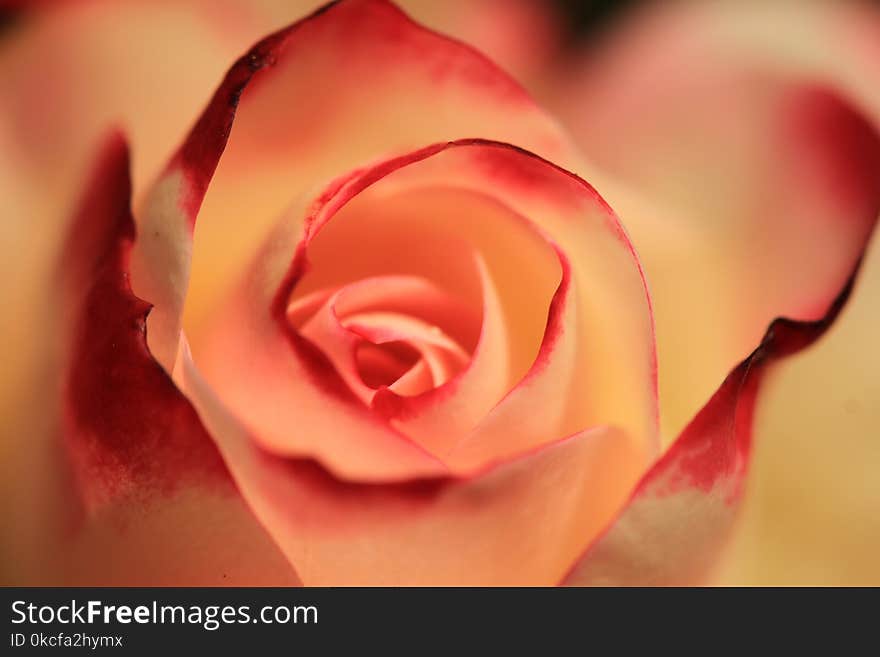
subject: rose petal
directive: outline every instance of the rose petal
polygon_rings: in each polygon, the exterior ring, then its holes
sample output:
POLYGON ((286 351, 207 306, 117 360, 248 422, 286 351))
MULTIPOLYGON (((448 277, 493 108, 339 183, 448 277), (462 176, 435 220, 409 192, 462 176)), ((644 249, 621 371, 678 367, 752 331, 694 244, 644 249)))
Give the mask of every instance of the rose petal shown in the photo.
MULTIPOLYGON (((564 26, 559 24, 556 8, 538 0, 460 0, 401 0, 395 3, 421 24, 475 46, 513 75, 518 81, 539 83, 542 67, 547 66, 561 42, 564 26)), ((280 26, 302 15, 309 4, 312 10, 323 4, 320 0, 250 0, 248 4, 269 16, 280 26)))
POLYGON ((209 319, 207 315, 240 276, 253 253, 294 198, 312 195, 332 178, 382 156, 407 151, 429 143, 475 134, 517 143, 565 165, 575 160, 575 153, 553 120, 540 111, 517 84, 474 50, 420 28, 389 3, 378 0, 344 0, 261 42, 232 68, 138 221, 144 235, 155 235, 157 254, 144 254, 145 261, 163 265, 144 269, 168 271, 167 278, 150 283, 148 274, 135 269, 135 290, 155 302, 150 339, 165 366, 173 361, 181 299, 180 287, 187 278, 186 254, 176 251, 181 236, 199 212, 190 297, 187 303, 187 329, 193 339, 209 319), (227 237, 234 232, 237 238, 232 244, 227 237))
POLYGON ((419 360, 412 368, 388 387, 389 390, 401 396, 412 396, 434 387, 435 383, 430 370, 424 360, 419 360))
MULTIPOLYGON (((457 441, 449 457, 450 464, 466 470, 486 461, 527 451, 563 432, 570 407, 575 406, 578 411, 588 405, 590 392, 583 383, 588 377, 584 371, 578 368, 578 344, 580 339, 578 305, 571 283, 571 267, 566 259, 560 258, 564 265, 563 281, 556 293, 551 304, 544 338, 534 364, 516 386, 497 402, 488 414, 461 439, 457 441), (535 413, 535 408, 540 408, 542 413, 535 413)), ((592 426, 589 419, 583 418, 583 426, 592 426)))
POLYGON ((779 318, 770 325, 760 346, 730 374, 719 389, 666 453, 641 480, 621 514, 575 563, 563 581, 565 585, 694 585, 709 582, 725 549, 729 545, 742 498, 745 480, 751 458, 753 435, 761 436, 761 426, 755 423, 756 402, 766 393, 765 386, 787 358, 813 344, 834 322, 850 294, 850 283, 820 321, 800 322, 779 318))
MULTIPOLYGON (((131 214, 127 147, 118 135, 107 143, 89 190, 72 227, 61 262, 61 305, 58 340, 62 343, 61 399, 55 402, 52 391, 42 399, 43 413, 56 414, 47 440, 48 456, 42 466, 55 476, 38 478, 40 488, 32 497, 3 499, 16 505, 4 517, 22 531, 4 541, 4 552, 17 543, 25 549, 16 560, 13 578, 24 583, 152 584, 297 583, 296 577, 243 504, 221 458, 194 411, 147 351, 143 325, 149 306, 131 294, 126 267, 135 230, 131 214)), ((40 426, 29 416, 26 429, 32 432, 40 426)), ((32 457, 37 458, 37 446, 30 447, 32 457)))
POLYGON ((376 391, 361 380, 357 364, 357 348, 365 339, 376 345, 392 342, 406 342, 421 355, 437 386, 442 384, 468 363, 470 357, 457 342, 443 333, 439 326, 405 313, 390 312, 391 308, 370 311, 363 307, 365 301, 381 305, 383 292, 388 294, 388 304, 400 303, 401 292, 412 293, 416 288, 431 289, 430 283, 420 278, 397 276, 378 276, 361 280, 343 288, 327 300, 324 306, 297 330, 300 335, 308 339, 326 354, 349 387, 367 404, 371 403, 376 391))
POLYGON ((880 69, 880 12, 866 3, 832 2, 664 2, 610 36, 607 49, 588 52, 558 87, 558 97, 552 102, 590 158, 645 195, 645 206, 631 208, 609 188, 600 188, 627 224, 648 272, 657 314, 665 438, 673 438, 734 364, 747 354, 774 316, 806 320, 818 319, 849 275, 880 206, 880 69))
POLYGON ((866 586, 880 584, 880 566, 876 557, 880 544, 880 526, 877 511, 880 506, 880 386, 877 336, 880 332, 880 235, 875 234, 847 306, 823 339, 808 351, 776 366, 764 385, 755 410, 755 446, 749 483, 742 504, 742 518, 735 539, 714 583, 729 584, 866 586))
MULTIPOLYGON (((41 396, 36 373, 47 367, 45 345, 52 340, 48 303, 52 273, 71 214, 91 168, 94 147, 110 125, 123 125, 134 143, 133 172, 135 192, 141 192, 183 136, 229 61, 268 28, 238 2, 193 0, 178 2, 133 0, 106 2, 47 2, 36 11, 27 10, 0 38, 0 74, 7 90, 0 96, 0 196, 3 200, 2 243, 16 246, 5 250, 0 278, 0 344, 4 345, 3 374, 0 378, 0 415, 9 419, 41 396)), ((15 452, 20 441, 9 438, 15 452)))
MULTIPOLYGON (((433 325, 442 326, 445 333, 468 350, 476 344, 480 330, 480 312, 425 277, 387 274, 359 280, 346 288, 345 309, 347 313, 384 310, 418 318, 433 325)), ((338 289, 338 285, 297 296, 296 293, 287 310, 287 319, 293 327, 300 328, 338 289)))
POLYGON ((448 381, 462 368, 466 366, 470 358, 466 351, 452 339, 437 330, 435 326, 404 315, 377 312, 354 315, 348 318, 346 322, 347 329, 376 345, 380 345, 397 342, 404 342, 409 344, 420 353, 422 359, 427 365, 437 386, 441 385, 448 381))
POLYGON ((476 265, 483 296, 483 309, 480 336, 473 354, 454 378, 450 377, 430 390, 409 399, 395 395, 393 390, 379 391, 373 400, 373 406, 393 419, 394 426, 416 439, 433 453, 445 458, 462 436, 467 434, 491 408, 510 386, 511 365, 509 355, 509 337, 503 307, 496 285, 482 257, 476 256, 476 265))

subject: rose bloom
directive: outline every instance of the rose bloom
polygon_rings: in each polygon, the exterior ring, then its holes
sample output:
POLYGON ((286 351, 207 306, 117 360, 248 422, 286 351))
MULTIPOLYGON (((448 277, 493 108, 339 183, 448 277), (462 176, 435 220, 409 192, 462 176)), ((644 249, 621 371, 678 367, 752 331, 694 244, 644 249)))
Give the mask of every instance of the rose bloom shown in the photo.
POLYGON ((880 584, 880 363, 875 343, 880 319, 880 247, 871 239, 880 204, 880 12, 857 2, 681 2, 635 13, 592 41, 565 46, 562 26, 545 5, 521 0, 440 3, 343 0, 338 2, 79 0, 24 6, 0 37, 0 195, 4 206, 0 400, 4 532, 0 544, 0 578, 7 584, 298 585, 655 585, 765 583, 880 584))

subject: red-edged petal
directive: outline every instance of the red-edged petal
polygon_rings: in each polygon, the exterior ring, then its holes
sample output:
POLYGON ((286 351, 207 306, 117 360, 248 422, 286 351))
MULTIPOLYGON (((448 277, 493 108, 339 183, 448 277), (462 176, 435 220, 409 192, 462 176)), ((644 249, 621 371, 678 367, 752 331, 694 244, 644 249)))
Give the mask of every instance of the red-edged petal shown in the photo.
MULTIPOLYGON (((394 312, 393 307, 404 301, 418 301, 409 297, 415 290, 430 291, 435 290, 426 279, 400 276, 379 276, 358 281, 342 288, 327 300, 322 308, 318 309, 310 319, 297 328, 298 334, 309 340, 327 356, 346 383, 364 403, 370 405, 377 389, 362 379, 358 362, 359 347, 366 341, 374 345, 396 342, 406 343, 419 354, 431 373, 434 384, 441 385, 467 364, 471 356, 454 340, 443 332, 438 325, 407 313, 394 312), (378 308, 369 309, 370 304, 379 304, 378 308), (388 307, 382 304, 387 299, 388 307)), ((291 314, 289 305, 286 315, 289 320, 291 314)), ((301 305, 293 303, 295 309, 301 305)), ((417 304, 403 303, 408 306, 417 304)))
POLYGON ((49 472, 29 472, 42 487, 29 506, 16 506, 6 518, 29 535, 10 538, 10 542, 42 539, 28 547, 14 567, 13 579, 27 583, 150 584, 296 583, 297 579, 243 503, 214 444, 193 409, 147 350, 143 325, 150 307, 130 292, 127 267, 135 229, 129 208, 131 191, 127 148, 120 136, 109 140, 65 246, 60 269, 60 314, 57 338, 62 356, 60 401, 56 402, 50 387, 42 401, 43 413, 58 413, 48 443, 52 453, 44 464, 49 472))
POLYGON ((454 447, 483 417, 510 387, 511 363, 509 337, 513 332, 508 330, 506 324, 511 319, 506 314, 494 280, 481 256, 474 257, 482 291, 483 307, 480 335, 473 353, 465 364, 452 376, 440 382, 430 390, 410 398, 401 397, 392 390, 380 390, 372 401, 375 409, 393 419, 394 425, 407 434, 415 437, 434 453, 447 457, 454 447))
POLYGON ((603 48, 590 50, 567 70, 555 99, 546 99, 571 129, 587 157, 644 195, 644 205, 631 208, 608 187, 599 187, 624 220, 649 274, 657 316, 664 437, 674 439, 726 373, 750 351, 774 316, 784 316, 807 321, 820 318, 849 275, 880 207, 880 42, 880 12, 868 2, 723 1, 658 3, 608 37, 603 48))
POLYGON ((880 350, 876 349, 880 323, 880 233, 875 231, 849 301, 827 334, 809 350, 776 366, 762 389, 754 414, 754 446, 748 484, 735 537, 712 583, 747 585, 839 585, 862 586, 880 584, 880 565, 876 557, 880 548, 880 524, 877 513, 880 503, 880 350))
MULTIPOLYGON (((396 4, 421 24, 470 44, 487 55, 522 82, 541 82, 541 74, 562 42, 563 25, 559 24, 559 16, 554 7, 541 0, 478 0, 396 0, 396 4)), ((282 25, 323 4, 320 0, 252 0, 247 4, 259 13, 264 13, 282 25)))
POLYGON ((637 473, 639 460, 628 439, 612 429, 598 428, 545 447, 540 451, 493 467, 469 477, 421 479, 393 484, 344 483, 310 460, 285 459, 266 453, 224 410, 184 352, 181 373, 187 388, 202 398, 206 420, 252 509, 273 535, 307 585, 431 585, 552 584, 561 575, 576 544, 572 539, 582 531, 595 532, 620 503, 620 494, 637 473))
MULTIPOLYGON (((135 197, 140 197, 189 128, 230 61, 271 27, 238 0, 117 0, 111 1, 41 2, 38 11, 27 12, 0 38, 0 75, 7 89, 0 96, 0 197, 2 201, 2 240, 6 247, 0 278, 0 342, 4 347, 0 385, 0 415, 7 419, 19 413, 42 384, 38 373, 47 366, 46 345, 51 338, 43 329, 52 323, 46 300, 51 293, 50 277, 70 218, 90 171, 95 146, 111 124, 123 126, 133 146, 132 174, 135 197)), ((10 451, 21 454, 28 442, 24 438, 8 440, 10 451)))
POLYGON ((594 541, 563 580, 564 585, 690 585, 704 583, 713 575, 725 548, 729 545, 738 514, 751 459, 756 404, 768 377, 777 363, 813 344, 833 323, 850 294, 850 282, 820 322, 806 322, 778 319, 771 324, 760 346, 730 374, 719 389, 666 453, 641 480, 624 510, 603 535, 594 541))
POLYGON ((554 121, 543 113, 517 84, 476 51, 417 26, 391 4, 382 0, 342 0, 261 41, 230 70, 204 114, 137 216, 144 239, 135 254, 133 271, 135 291, 156 305, 149 321, 151 349, 167 369, 173 365, 189 268, 190 228, 199 214, 190 298, 187 302, 188 332, 193 338, 243 269, 274 223, 297 196, 313 194, 332 178, 380 157, 415 149, 425 144, 472 135, 514 142, 568 166, 576 160, 575 151, 554 121))

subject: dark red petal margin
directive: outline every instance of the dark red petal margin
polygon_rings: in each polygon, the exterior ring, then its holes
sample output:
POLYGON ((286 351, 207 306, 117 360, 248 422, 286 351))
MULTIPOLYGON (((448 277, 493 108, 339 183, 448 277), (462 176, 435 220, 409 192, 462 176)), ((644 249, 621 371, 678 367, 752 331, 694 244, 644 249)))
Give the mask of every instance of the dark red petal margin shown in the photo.
POLYGON ((619 516, 588 548, 563 579, 562 585, 652 586, 657 585, 687 586, 704 583, 729 540, 739 511, 751 457, 754 413, 762 382, 774 363, 808 347, 821 337, 834 322, 850 295, 858 270, 858 265, 847 283, 821 320, 806 323, 780 317, 772 322, 758 348, 731 372, 714 395, 684 430, 673 445, 642 479, 619 516))
POLYGON ((182 479, 195 479, 221 486, 232 486, 225 465, 190 404, 148 352, 145 337, 145 320, 151 306, 134 296, 129 285, 128 262, 135 231, 130 204, 131 187, 128 150, 122 136, 114 135, 106 144, 92 182, 69 234, 62 260, 65 297, 65 320, 70 326, 69 363, 64 385, 64 434, 79 489, 87 503, 143 489, 172 491, 182 479))

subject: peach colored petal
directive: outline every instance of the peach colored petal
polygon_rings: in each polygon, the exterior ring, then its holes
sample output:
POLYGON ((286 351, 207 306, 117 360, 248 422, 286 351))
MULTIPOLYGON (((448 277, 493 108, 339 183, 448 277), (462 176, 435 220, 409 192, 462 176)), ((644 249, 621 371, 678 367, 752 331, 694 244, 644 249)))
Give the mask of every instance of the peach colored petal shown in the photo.
POLYGON ((456 373, 467 366, 470 356, 459 344, 438 330, 436 326, 408 316, 391 313, 376 312, 353 315, 346 319, 345 325, 348 330, 377 345, 395 342, 404 342, 413 346, 419 353, 431 372, 436 385, 442 385, 454 377, 456 373))
MULTIPOLYGON (((438 386, 450 379, 470 362, 470 355, 454 340, 442 332, 440 326, 406 314, 389 311, 402 301, 416 301, 409 296, 417 289, 432 290, 432 286, 424 279, 400 276, 379 276, 361 280, 344 287, 327 299, 324 305, 297 329, 298 333, 323 351, 352 390, 367 404, 371 403, 376 391, 360 379, 357 363, 357 347, 365 340, 377 345, 392 342, 405 342, 419 352, 438 386), (385 310, 366 310, 371 305, 377 305, 385 310)), ((504 371, 502 359, 497 365, 504 371)), ((290 305, 287 310, 287 319, 291 310, 290 305)))
MULTIPOLYGON (((472 45, 495 61, 521 82, 540 84, 540 74, 560 45, 564 26, 560 24, 555 8, 540 0, 401 0, 395 3, 419 23, 472 45)), ((247 0, 255 12, 270 16, 280 26, 323 4, 320 0, 247 0)))
POLYGON ((413 396, 430 389, 436 385, 430 370, 424 360, 419 360, 412 368, 388 387, 390 391, 402 396, 413 396))
MULTIPOLYGON (((201 347, 200 366, 225 403, 247 425, 255 427, 254 436, 264 448, 280 454, 314 458, 325 464, 337 475, 346 479, 384 481, 443 472, 446 468, 418 445, 392 428, 357 399, 320 351, 304 341, 297 342, 297 350, 292 349, 289 339, 267 317, 253 317, 246 299, 248 287, 227 308, 232 321, 216 330, 201 347)), ((206 401, 194 391, 187 389, 187 393, 202 413, 206 413, 206 401)))
POLYGON ((578 326, 578 302, 571 283, 571 267, 566 259, 561 257, 564 267, 563 280, 551 303, 545 335, 535 362, 523 378, 503 398, 499 398, 488 414, 462 438, 457 441, 449 456, 449 462, 458 468, 468 469, 486 461, 527 451, 563 432, 568 409, 573 406, 581 408, 589 404, 590 391, 583 385, 586 375, 578 367, 579 338, 583 339, 578 326))
POLYGON ((811 1, 742 2, 738 1, 660 3, 609 35, 606 47, 586 51, 558 84, 558 97, 546 100, 567 123, 591 160, 639 191, 645 198, 644 207, 630 209, 603 186, 603 191, 623 218, 644 261, 652 287, 657 316, 664 436, 671 440, 730 368, 748 353, 771 319, 779 315, 806 320, 817 319, 848 277, 880 205, 880 66, 880 11, 866 3, 811 1))
MULTIPOLYGON (((480 331, 480 312, 427 278, 416 276, 388 274, 380 276, 362 279, 348 286, 345 298, 345 309, 348 313, 377 311, 381 309, 419 318, 426 322, 442 327, 450 337, 468 349, 475 345, 480 331)), ((323 305, 339 288, 329 287, 299 296, 295 293, 287 310, 287 320, 295 327, 299 327, 323 305)))
MULTIPOLYGON (((15 488, 3 517, 18 529, 3 540, 3 580, 29 584, 146 584, 297 583, 297 578, 245 507, 213 443, 189 403, 146 350, 144 322, 149 306, 131 294, 126 267, 135 229, 129 208, 131 188, 126 144, 118 136, 108 141, 65 245, 59 269, 60 304, 56 336, 60 392, 48 385, 41 402, 43 415, 52 415, 45 436, 31 416, 24 428, 34 443, 46 439, 45 476, 37 477, 39 490, 26 497, 22 488, 15 488), (22 550, 13 563, 8 560, 16 544, 22 550)), ((40 459, 38 445, 31 445, 31 458, 40 459)))
MULTIPOLYGON (((569 536, 575 526, 592 535, 616 511, 651 455, 651 435, 628 436, 618 429, 594 423, 568 439, 533 425, 535 434, 505 454, 499 433, 493 437, 497 451, 452 472, 419 472, 408 462, 409 473, 391 453, 389 437, 365 434, 375 428, 362 417, 363 425, 343 432, 316 423, 341 422, 364 406, 355 400, 346 400, 329 370, 292 334, 278 329, 289 326, 290 295, 304 277, 310 240, 317 241, 349 204, 377 189, 387 198, 442 181, 449 185, 504 192, 505 201, 529 210, 563 239, 582 238, 573 248, 591 247, 595 270, 577 269, 579 274, 589 271, 611 285, 603 299, 614 299, 617 305, 602 308, 612 316, 625 313, 631 329, 602 328, 599 316, 574 315, 594 330, 593 340, 614 338, 621 341, 620 362, 637 364, 642 377, 627 414, 617 415, 615 407, 593 406, 597 415, 651 430, 655 417, 650 307, 638 263, 613 215, 586 183, 529 153, 504 144, 469 140, 437 145, 359 171, 332 186, 307 213, 295 207, 259 255, 235 300, 226 306, 227 320, 214 325, 213 336, 235 341, 216 344, 195 363, 184 350, 177 370, 182 384, 213 434, 249 503, 309 584, 383 583, 548 583, 571 546, 569 536), (287 434, 270 440, 238 420, 283 388, 273 402, 278 411, 289 413, 290 421, 250 423, 261 432, 287 426, 287 434), (351 454, 376 447, 379 439, 386 441, 369 464, 351 454), (319 398, 307 372, 321 376, 326 388, 319 398), (283 261, 291 264, 279 291, 272 298, 283 261), (288 376, 266 379, 269 367, 287 367, 288 376), (524 526, 540 518, 541 533, 527 533, 524 526), (509 544, 512 535, 520 536, 517 546, 509 544), (320 412, 311 413, 313 395, 320 412), (301 366, 306 374, 291 375, 301 366)), ((613 370, 618 363, 604 361, 594 376, 615 385, 615 377, 636 375, 613 370)), ((544 356, 551 362, 560 355, 551 349, 544 356)), ((556 399, 534 399, 540 408, 556 399)), ((566 393, 548 385, 545 393, 566 393)))
POLYGON ((433 453, 445 458, 462 436, 467 434, 491 408, 510 386, 510 372, 508 331, 505 325, 505 318, 496 285, 483 259, 476 255, 476 267, 481 284, 483 307, 480 335, 473 353, 454 375, 439 382, 430 390, 409 399, 394 395, 394 390, 379 391, 373 401, 375 407, 392 418, 392 423, 403 432, 417 439, 433 453))
MULTIPOLYGON (((0 196, 4 210, 0 239, 7 247, 0 279, 0 344, 6 346, 3 354, 4 372, 0 379, 0 415, 7 423, 40 398, 41 372, 50 367, 46 346, 54 340, 48 328, 53 320, 47 299, 51 295, 52 271, 72 210, 86 181, 95 147, 110 125, 123 125, 133 140, 133 178, 136 192, 153 176, 186 131, 230 59, 265 29, 240 11, 237 21, 227 22, 229 4, 222 0, 179 2, 161 0, 49 2, 8 26, 0 40, 0 73, 7 88, 0 96, 0 196), (227 29, 232 23, 245 32, 244 38, 227 29)), ((23 453, 29 444, 22 436, 4 435, 1 446, 11 454, 23 453)))
POLYGON ((850 300, 827 335, 811 349, 777 366, 768 378, 755 409, 755 445, 752 468, 743 503, 742 521, 730 550, 712 581, 720 584, 865 586, 880 584, 880 566, 876 557, 880 548, 880 476, 880 356, 876 337, 880 332, 880 236, 875 234, 850 300))
POLYGON ((710 582, 733 537, 752 456, 754 438, 769 438, 755 421, 757 408, 778 369, 787 365, 787 359, 815 343, 835 321, 851 293, 851 281, 821 319, 810 323, 777 318, 770 326, 760 346, 730 374, 715 394, 664 455, 641 480, 624 509, 600 537, 592 542, 562 581, 567 585, 695 585, 710 582))

